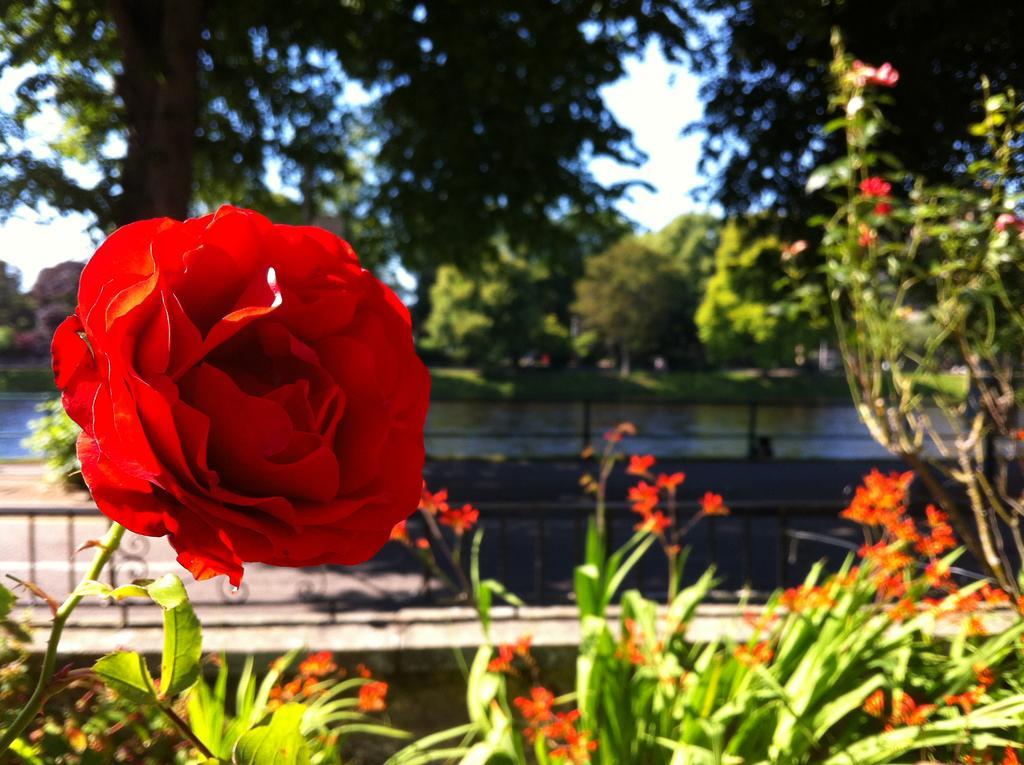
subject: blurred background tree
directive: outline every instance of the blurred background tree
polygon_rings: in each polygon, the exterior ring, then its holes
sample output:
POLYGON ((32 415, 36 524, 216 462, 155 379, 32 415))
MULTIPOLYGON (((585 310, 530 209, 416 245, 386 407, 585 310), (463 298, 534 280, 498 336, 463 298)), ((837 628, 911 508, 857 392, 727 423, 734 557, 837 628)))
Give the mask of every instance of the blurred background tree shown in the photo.
POLYGON ((793 299, 791 286, 785 277, 782 264, 784 246, 777 234, 772 232, 776 222, 761 218, 729 219, 722 231, 720 243, 714 257, 714 273, 709 279, 695 318, 700 340, 712 362, 728 365, 753 365, 762 368, 795 365, 797 348, 810 346, 827 336, 828 322, 820 316, 807 315, 802 305, 793 299))
POLYGON ((573 308, 580 318, 584 328, 593 330, 606 347, 617 355, 621 375, 630 374, 633 355, 650 352, 655 348, 660 334, 680 297, 684 292, 684 274, 671 256, 653 249, 634 236, 622 240, 600 255, 593 256, 586 261, 584 277, 577 283, 577 298, 573 308))
POLYGON ((518 366, 529 354, 539 361, 543 356, 550 362, 565 364, 570 354, 569 331, 555 314, 547 290, 548 275, 544 267, 513 257, 507 250, 499 259, 487 261, 472 271, 461 270, 453 265, 442 265, 432 291, 432 311, 426 323, 426 334, 423 345, 427 351, 443 352, 456 362, 477 364, 489 368, 505 365, 518 366))
POLYGON ((569 1, 525 7, 507 0, 483 2, 248 3, 244 6, 200 0, 45 1, 4 4, 0 16, 0 74, 19 78, 16 109, 0 121, 0 215, 22 205, 91 214, 101 232, 136 219, 162 215, 182 217, 226 201, 257 207, 282 220, 331 218, 371 264, 400 252, 406 266, 420 273, 420 296, 426 299, 437 265, 487 253, 497 233, 512 243, 557 248, 565 237, 561 219, 574 212, 597 220, 624 193, 625 184, 602 186, 591 176, 587 161, 596 155, 636 164, 643 156, 606 107, 598 91, 622 75, 624 60, 655 39, 669 58, 684 56, 694 24, 681 1, 569 1), (32 138, 31 119, 54 105, 64 121, 59 137, 41 149, 32 138))

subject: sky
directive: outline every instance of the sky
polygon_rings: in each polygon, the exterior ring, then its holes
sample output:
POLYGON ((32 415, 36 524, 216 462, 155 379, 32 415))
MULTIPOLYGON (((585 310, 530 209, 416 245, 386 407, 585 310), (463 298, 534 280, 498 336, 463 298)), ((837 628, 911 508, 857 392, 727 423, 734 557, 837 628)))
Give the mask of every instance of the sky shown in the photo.
MULTIPOLYGON (((681 136, 681 129, 701 116, 697 78, 680 65, 667 62, 653 42, 641 57, 626 62, 626 76, 603 90, 607 105, 621 123, 633 131, 636 145, 649 156, 642 167, 625 167, 606 157, 591 161, 591 170, 599 181, 606 184, 631 180, 642 180, 656 187, 656 192, 634 187, 619 206, 622 212, 648 230, 660 229, 679 214, 700 207, 688 195, 701 182, 697 170, 700 135, 681 136)), ((0 226, 0 259, 21 270, 23 288, 32 287, 40 269, 67 260, 86 260, 95 246, 88 229, 88 219, 80 215, 61 216, 48 210, 41 214, 24 207, 0 226)), ((10 91, 9 81, 0 83, 0 94, 10 91)), ((59 122, 52 116, 48 123, 55 126, 59 122)))

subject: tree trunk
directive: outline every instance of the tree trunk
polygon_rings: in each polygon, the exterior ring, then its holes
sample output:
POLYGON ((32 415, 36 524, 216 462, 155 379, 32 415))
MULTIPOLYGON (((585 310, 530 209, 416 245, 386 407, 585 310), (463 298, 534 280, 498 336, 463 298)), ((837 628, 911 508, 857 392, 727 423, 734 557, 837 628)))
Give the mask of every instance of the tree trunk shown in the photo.
POLYGON ((127 150, 122 169, 122 192, 115 205, 115 224, 122 225, 138 219, 165 216, 187 218, 192 194, 193 160, 199 104, 198 83, 198 54, 201 37, 203 0, 110 0, 122 54, 123 71, 116 79, 116 92, 124 103, 127 126, 127 150))
POLYGON ((631 372, 631 362, 630 349, 628 343, 622 343, 620 346, 620 376, 624 378, 629 376, 631 372))
POLYGON ((417 271, 416 301, 411 308, 411 312, 414 332, 417 338, 422 337, 426 321, 432 309, 431 290, 437 279, 437 273, 438 269, 436 264, 430 263, 417 271))

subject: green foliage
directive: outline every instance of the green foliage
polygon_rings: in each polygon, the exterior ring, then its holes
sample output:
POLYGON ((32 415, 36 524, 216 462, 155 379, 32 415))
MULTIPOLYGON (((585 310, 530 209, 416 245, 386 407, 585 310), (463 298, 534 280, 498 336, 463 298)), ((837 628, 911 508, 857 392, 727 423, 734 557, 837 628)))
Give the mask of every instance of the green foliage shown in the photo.
POLYGON ((632 589, 622 594, 618 614, 610 606, 655 535, 641 531, 610 555, 600 532, 604 490, 598 489, 597 516, 588 529, 584 562, 574 573, 581 634, 574 692, 536 704, 545 694, 534 673, 530 697, 513 698, 517 671, 493 657, 513 654, 510 646, 481 646, 467 676, 468 725, 427 737, 393 757, 391 765, 436 762, 487 763, 642 763, 646 765, 773 763, 777 765, 888 765, 907 762, 962 762, 968 757, 1009 758, 1024 742, 1024 617, 1005 607, 999 632, 987 633, 990 605, 1010 603, 1007 594, 982 581, 959 587, 948 575, 960 551, 949 552, 948 529, 941 514, 929 513, 927 535, 906 515, 906 486, 901 476, 874 475, 847 514, 861 522, 874 544, 856 567, 852 556, 832 577, 817 563, 800 586, 774 594, 737 635, 699 643, 686 632, 715 583, 711 570, 662 606, 632 589), (940 625, 952 620, 954 637, 939 636, 940 625), (555 710, 571 703, 576 709, 566 715, 555 710), (930 552, 917 559, 923 541, 930 552))
POLYGON ((656 351, 659 334, 685 290, 682 270, 671 255, 652 249, 636 237, 627 237, 601 254, 590 257, 586 262, 584 275, 577 284, 574 311, 579 315, 584 327, 595 331, 606 345, 618 353, 622 372, 628 373, 632 354, 656 351))
POLYGON ((66 413, 60 400, 54 399, 37 405, 37 409, 43 416, 30 421, 31 435, 24 440, 24 445, 34 453, 44 458, 51 479, 60 482, 78 485, 82 485, 81 468, 77 455, 76 446, 81 429, 66 413))
POLYGON ((230 672, 226 657, 220 656, 212 682, 202 677, 189 694, 187 702, 187 717, 191 728, 208 749, 223 760, 238 758, 240 751, 248 756, 270 734, 265 723, 292 738, 294 751, 306 751, 311 765, 341 765, 342 748, 353 733, 396 739, 408 738, 408 734, 389 725, 359 706, 358 690, 374 680, 360 676, 341 680, 328 654, 315 654, 308 658, 317 662, 318 667, 309 667, 300 663, 298 673, 291 669, 298 655, 296 650, 274 661, 264 676, 257 676, 253 657, 247 657, 232 691, 230 687, 230 672), (304 738, 301 748, 293 735, 296 730, 304 738), (276 716, 284 707, 290 710, 280 718, 276 716))
POLYGON ((793 286, 786 278, 781 263, 783 245, 776 234, 766 232, 766 222, 753 220, 744 223, 732 218, 725 226, 714 258, 715 266, 696 316, 699 335, 710 359, 723 364, 753 364, 763 368, 778 365, 793 365, 796 344, 816 342, 824 322, 802 312, 790 297, 793 286))
POLYGON ((652 249, 669 256, 676 265, 680 275, 671 307, 657 341, 657 351, 671 362, 682 364, 704 361, 705 351, 701 345, 695 320, 695 316, 715 267, 715 255, 721 234, 722 224, 718 218, 705 214, 682 214, 660 231, 638 236, 641 242, 652 249))
POLYGON ((133 652, 118 652, 103 657, 94 664, 94 672, 125 699, 137 703, 159 703, 175 697, 190 688, 198 679, 202 644, 201 627, 188 599, 184 585, 176 575, 168 574, 156 580, 140 580, 133 584, 115 588, 96 581, 87 581, 80 585, 80 592, 121 601, 129 597, 147 597, 162 608, 164 635, 159 691, 158 692, 143 657, 133 652))
POLYGON ((938 179, 950 176, 960 164, 956 147, 968 141, 971 152, 983 143, 965 136, 978 96, 977 77, 987 73, 997 89, 1012 87, 1024 92, 1024 70, 1020 69, 1020 28, 1024 27, 1024 6, 1004 0, 985 0, 977 4, 953 0, 858 0, 854 2, 823 2, 819 0, 694 0, 691 8, 710 15, 694 51, 703 77, 703 119, 692 129, 703 134, 703 166, 710 176, 709 193, 729 211, 742 212, 773 206, 787 211, 795 222, 829 208, 825 200, 805 194, 804 185, 811 169, 844 156, 841 136, 824 132, 832 88, 830 30, 838 27, 859 57, 876 65, 890 60, 901 73, 896 102, 886 105, 885 114, 896 129, 884 135, 878 149, 899 156, 909 170, 938 179))
MULTIPOLYGON (((31 299, 20 290, 20 272, 0 259, 0 327, 8 327, 15 331, 30 329, 34 323, 33 305, 31 299)), ((1 344, 0 350, 4 350, 1 344)))
POLYGON ((524 10, 499 3, 440 4, 403 2, 302 4, 287 8, 276 2, 253 2, 241 7, 188 1, 151 8, 130 3, 48 1, 5 4, 0 15, 0 72, 14 77, 15 106, 0 122, 0 159, 6 174, 0 193, 0 212, 9 213, 22 204, 93 214, 100 229, 159 214, 182 215, 187 207, 208 207, 229 199, 286 218, 333 217, 369 261, 381 262, 398 251, 413 268, 485 251, 497 231, 536 246, 553 247, 563 239, 556 211, 577 210, 587 217, 605 211, 625 192, 625 185, 603 188, 590 174, 586 159, 592 155, 637 160, 630 134, 603 105, 601 87, 622 77, 626 57, 640 53, 654 40, 673 58, 687 51, 691 17, 677 1, 567 1, 524 10), (40 152, 30 140, 32 118, 52 103, 64 120, 59 136, 40 152), (276 193, 278 176, 302 201, 276 193), (81 164, 89 169, 87 185, 81 182, 81 164))
MULTIPOLYGON (((586 398, 597 401, 710 401, 743 403, 752 399, 778 401, 843 401, 849 398, 849 389, 843 376, 820 375, 771 377, 748 370, 736 370, 658 373, 647 371, 634 371, 627 377, 586 369, 542 370, 524 370, 511 374, 489 374, 477 369, 449 368, 433 368, 432 373, 432 397, 434 401, 459 400, 510 400, 579 401, 586 398)), ((939 389, 962 399, 965 392, 963 375, 944 374, 927 378, 928 387, 939 389)))
POLYGON ((23 368, 0 369, 0 392, 54 392, 54 386, 53 370, 48 367, 26 367, 23 368))
POLYGON ((542 297, 547 287, 547 272, 540 266, 532 265, 505 252, 499 259, 484 263, 471 273, 452 266, 441 266, 431 292, 431 312, 425 324, 427 347, 445 353, 454 360, 493 366, 508 364, 516 365, 525 354, 547 355, 556 361, 565 361, 569 355, 568 331, 548 309, 542 297))
POLYGON ((310 765, 309 749, 299 727, 306 709, 300 704, 287 704, 278 708, 273 714, 268 724, 252 728, 240 737, 234 748, 232 762, 236 765, 310 765))

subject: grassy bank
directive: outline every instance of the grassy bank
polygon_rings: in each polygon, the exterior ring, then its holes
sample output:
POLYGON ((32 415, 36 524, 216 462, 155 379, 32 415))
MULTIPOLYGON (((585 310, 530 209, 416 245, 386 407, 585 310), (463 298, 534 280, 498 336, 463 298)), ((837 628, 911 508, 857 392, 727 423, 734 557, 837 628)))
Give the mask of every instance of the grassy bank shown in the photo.
MULTIPOLYGON (((655 373, 641 370, 624 378, 613 372, 576 369, 549 370, 540 369, 490 374, 467 368, 433 368, 433 400, 501 400, 576 401, 581 399, 606 400, 661 400, 737 402, 751 400, 847 401, 850 395, 844 377, 837 375, 765 374, 748 370, 655 373)), ((52 372, 46 367, 0 368, 0 393, 39 392, 53 391, 52 372)), ((954 374, 927 380, 926 385, 963 395, 964 379, 954 374)))
POLYGON ((672 372, 658 374, 642 371, 623 378, 616 373, 591 370, 526 370, 488 376, 476 369, 436 368, 432 371, 433 384, 432 395, 434 400, 478 399, 483 400, 512 400, 516 399, 548 401, 589 399, 598 400, 684 400, 707 401, 786 400, 847 400, 850 394, 844 378, 836 376, 801 375, 769 376, 749 371, 672 372))
POLYGON ((20 367, 0 368, 0 393, 49 392, 54 391, 53 371, 48 367, 44 366, 28 366, 20 367))

